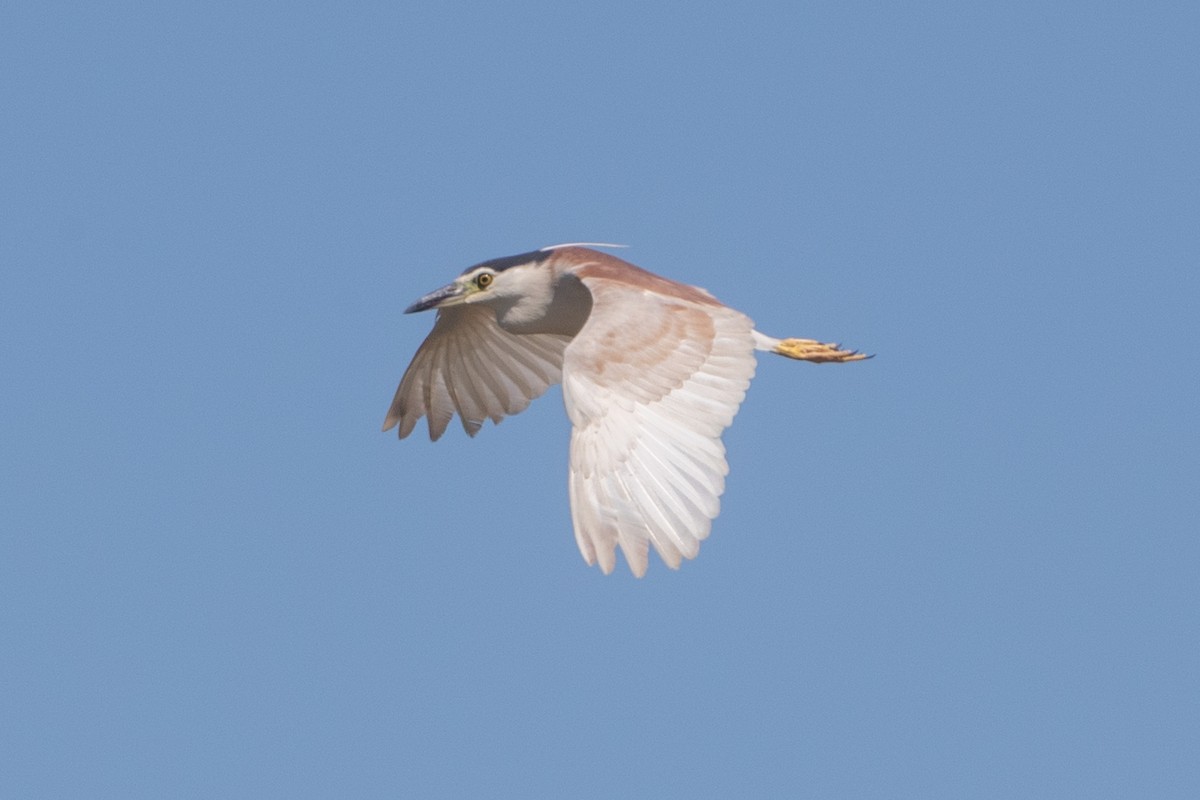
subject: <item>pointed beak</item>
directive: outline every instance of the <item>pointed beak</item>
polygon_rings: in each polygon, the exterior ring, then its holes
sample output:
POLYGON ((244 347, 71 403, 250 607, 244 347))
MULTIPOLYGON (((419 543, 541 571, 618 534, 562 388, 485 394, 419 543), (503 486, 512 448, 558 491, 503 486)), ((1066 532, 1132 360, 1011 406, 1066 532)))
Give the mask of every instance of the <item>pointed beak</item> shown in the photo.
POLYGON ((443 287, 422 297, 404 310, 405 314, 420 312, 447 304, 453 304, 448 301, 462 297, 466 290, 465 286, 456 282, 443 287))

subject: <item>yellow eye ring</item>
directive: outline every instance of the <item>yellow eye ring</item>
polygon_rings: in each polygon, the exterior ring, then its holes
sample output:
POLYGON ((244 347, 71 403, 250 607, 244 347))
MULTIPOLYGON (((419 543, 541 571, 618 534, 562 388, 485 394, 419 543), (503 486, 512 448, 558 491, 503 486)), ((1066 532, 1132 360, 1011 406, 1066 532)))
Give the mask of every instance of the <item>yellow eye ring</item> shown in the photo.
POLYGON ((482 273, 476 277, 475 282, 478 288, 485 289, 492 284, 494 277, 491 273, 482 273))

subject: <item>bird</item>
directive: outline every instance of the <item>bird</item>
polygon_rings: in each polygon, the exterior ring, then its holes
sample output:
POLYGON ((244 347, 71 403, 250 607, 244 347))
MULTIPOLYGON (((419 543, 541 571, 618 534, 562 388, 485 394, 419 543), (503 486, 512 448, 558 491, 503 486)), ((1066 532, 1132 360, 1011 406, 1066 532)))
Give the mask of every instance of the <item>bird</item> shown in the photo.
POLYGON ((554 384, 561 383, 563 400, 572 428, 569 448, 568 491, 575 538, 585 562, 611 574, 619 547, 632 573, 640 579, 648 568, 650 546, 672 570, 696 556, 716 517, 729 470, 721 437, 741 405, 756 368, 756 350, 814 363, 848 363, 872 357, 836 344, 797 338, 778 339, 759 332, 748 316, 722 303, 704 289, 667 279, 596 248, 618 246, 572 242, 485 261, 465 269, 453 282, 416 300, 404 314, 436 309, 435 323, 404 373, 383 424, 383 432, 397 426, 400 440, 411 434, 421 417, 426 417, 431 440, 439 440, 456 413, 467 435, 473 437, 489 417, 497 425, 505 416, 517 414, 554 384))

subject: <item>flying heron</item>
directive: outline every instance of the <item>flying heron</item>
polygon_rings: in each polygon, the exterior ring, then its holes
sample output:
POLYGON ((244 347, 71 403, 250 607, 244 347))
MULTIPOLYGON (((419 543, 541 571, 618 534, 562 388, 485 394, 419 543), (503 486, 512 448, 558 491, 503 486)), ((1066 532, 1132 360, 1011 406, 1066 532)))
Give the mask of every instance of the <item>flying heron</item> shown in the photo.
POLYGON ((397 426, 400 439, 410 435, 421 416, 427 416, 430 438, 437 441, 457 411, 467 435, 474 436, 488 417, 498 424, 504 416, 519 413, 554 383, 562 382, 564 403, 572 426, 569 460, 569 497, 576 540, 585 561, 611 574, 619 545, 632 572, 640 578, 647 568, 650 544, 671 569, 696 556, 716 517, 728 467, 721 437, 739 408, 756 368, 756 349, 815 363, 860 361, 869 356, 812 339, 776 339, 758 332, 749 317, 721 303, 705 290, 663 278, 616 257, 579 244, 568 244, 486 261, 466 269, 454 282, 417 300, 405 314, 437 308, 436 322, 403 375, 382 430, 397 426))

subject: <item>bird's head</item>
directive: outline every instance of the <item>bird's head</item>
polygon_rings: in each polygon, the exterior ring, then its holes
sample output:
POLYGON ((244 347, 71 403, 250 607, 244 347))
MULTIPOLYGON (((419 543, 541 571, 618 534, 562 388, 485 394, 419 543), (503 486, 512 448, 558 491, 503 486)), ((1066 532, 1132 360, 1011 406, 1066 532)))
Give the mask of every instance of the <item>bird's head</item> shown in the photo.
POLYGON ((553 251, 541 250, 513 256, 490 260, 468 268, 453 282, 422 297, 406 309, 405 314, 465 304, 486 303, 509 305, 519 302, 550 302, 554 277, 552 267, 546 262, 553 251))

